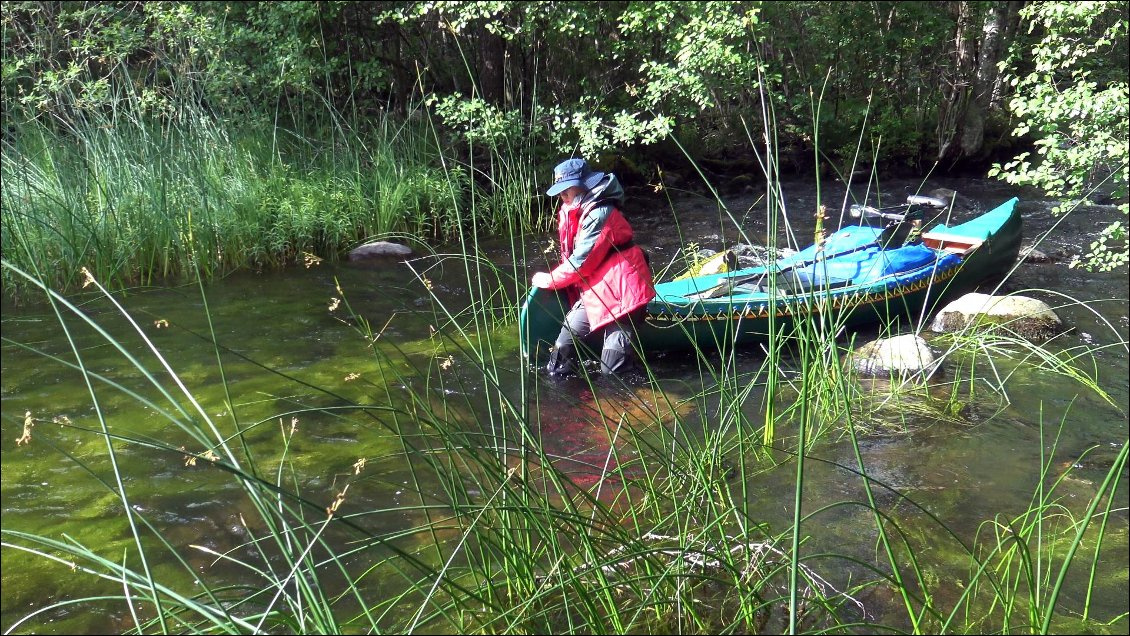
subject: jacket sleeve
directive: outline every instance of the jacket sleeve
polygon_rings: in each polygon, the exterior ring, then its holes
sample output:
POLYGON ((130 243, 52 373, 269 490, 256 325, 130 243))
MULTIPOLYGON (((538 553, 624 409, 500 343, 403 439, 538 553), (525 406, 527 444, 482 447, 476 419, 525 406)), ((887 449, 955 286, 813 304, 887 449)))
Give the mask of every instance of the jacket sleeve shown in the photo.
POLYGON ((593 209, 582 218, 574 243, 572 254, 550 273, 553 279, 552 289, 558 289, 575 284, 590 276, 605 259, 613 244, 607 221, 613 212, 612 206, 602 205, 593 209))

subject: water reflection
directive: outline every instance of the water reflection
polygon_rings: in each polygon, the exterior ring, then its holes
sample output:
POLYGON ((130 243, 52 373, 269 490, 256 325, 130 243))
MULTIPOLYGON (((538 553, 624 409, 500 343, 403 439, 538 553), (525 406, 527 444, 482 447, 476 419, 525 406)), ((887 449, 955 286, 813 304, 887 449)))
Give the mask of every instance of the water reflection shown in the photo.
POLYGON ((554 380, 539 376, 536 396, 532 399, 530 420, 527 425, 534 443, 542 450, 555 471, 566 477, 573 488, 582 490, 607 504, 632 498, 624 490, 631 487, 632 482, 663 471, 666 466, 644 465, 669 436, 679 420, 690 412, 692 406, 671 393, 661 393, 645 382, 626 383, 619 378, 604 378, 596 374, 592 377, 574 377, 554 380))

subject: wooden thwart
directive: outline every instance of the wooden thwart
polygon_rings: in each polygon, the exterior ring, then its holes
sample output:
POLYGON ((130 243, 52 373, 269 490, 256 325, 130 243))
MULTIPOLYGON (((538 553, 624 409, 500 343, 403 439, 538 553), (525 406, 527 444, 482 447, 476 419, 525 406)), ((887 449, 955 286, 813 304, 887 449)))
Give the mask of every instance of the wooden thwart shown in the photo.
POLYGON ((982 245, 985 240, 972 238, 972 237, 941 232, 928 232, 921 235, 922 243, 927 247, 934 249, 941 250, 961 256, 965 256, 982 245))

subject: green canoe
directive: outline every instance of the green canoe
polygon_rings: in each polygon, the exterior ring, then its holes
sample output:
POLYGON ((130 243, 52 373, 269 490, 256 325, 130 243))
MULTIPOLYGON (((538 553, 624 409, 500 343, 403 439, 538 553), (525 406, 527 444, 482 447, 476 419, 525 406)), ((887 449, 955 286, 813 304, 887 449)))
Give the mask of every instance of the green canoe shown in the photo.
MULTIPOLYGON (((646 318, 637 325, 637 344, 645 351, 686 349, 692 347, 714 348, 767 341, 771 320, 777 332, 788 333, 799 320, 831 319, 848 328, 930 314, 940 302, 1012 267, 1020 250, 1021 224, 1016 197, 967 222, 951 227, 941 224, 906 240, 911 222, 946 204, 926 197, 911 197, 906 205, 880 209, 853 205, 851 214, 860 218, 860 224, 843 227, 824 241, 769 265, 657 284, 657 297, 647 305, 646 318)), ((520 312, 519 331, 522 355, 535 364, 542 364, 559 332, 568 306, 562 292, 533 288, 520 312)))

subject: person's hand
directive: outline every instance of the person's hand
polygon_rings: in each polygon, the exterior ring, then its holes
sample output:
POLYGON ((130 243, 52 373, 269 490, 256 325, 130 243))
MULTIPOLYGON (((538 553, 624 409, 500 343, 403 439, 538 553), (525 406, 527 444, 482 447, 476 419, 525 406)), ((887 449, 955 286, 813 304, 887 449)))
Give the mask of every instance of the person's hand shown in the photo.
POLYGON ((552 277, 549 273, 543 272, 536 272, 532 278, 532 284, 536 287, 545 289, 549 289, 552 284, 552 277))

